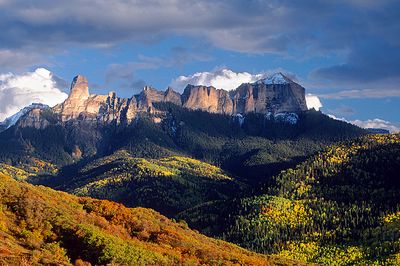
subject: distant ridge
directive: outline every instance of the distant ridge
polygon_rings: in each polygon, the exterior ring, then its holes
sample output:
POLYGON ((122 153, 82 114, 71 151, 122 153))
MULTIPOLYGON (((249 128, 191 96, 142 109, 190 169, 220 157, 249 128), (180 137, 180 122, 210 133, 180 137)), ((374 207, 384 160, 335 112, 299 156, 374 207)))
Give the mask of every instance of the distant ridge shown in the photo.
MULTIPOLYGON (((115 92, 111 92, 107 95, 90 94, 87 77, 78 74, 72 81, 69 96, 65 101, 51 109, 62 123, 74 119, 104 123, 130 124, 141 113, 157 114, 161 111, 154 107, 154 103, 171 103, 192 110, 200 110, 212 113, 231 115, 254 113, 264 114, 268 116, 283 113, 298 113, 307 110, 304 88, 281 73, 277 73, 253 83, 244 83, 231 92, 211 86, 193 85, 188 84, 181 95, 170 87, 165 91, 160 91, 146 85, 140 93, 129 98, 118 97, 115 92)), ((33 105, 22 114, 13 117, 7 126, 3 125, 0 129, 4 130, 17 122, 19 118, 34 109, 39 109, 29 117, 35 121, 24 121, 25 125, 36 125, 35 127, 45 127, 48 123, 41 121, 40 115, 42 107, 33 105)))

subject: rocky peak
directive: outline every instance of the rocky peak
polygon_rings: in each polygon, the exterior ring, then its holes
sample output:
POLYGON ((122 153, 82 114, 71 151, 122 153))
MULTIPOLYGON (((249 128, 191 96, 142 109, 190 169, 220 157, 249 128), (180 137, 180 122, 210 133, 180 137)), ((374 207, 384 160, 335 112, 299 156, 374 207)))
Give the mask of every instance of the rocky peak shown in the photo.
POLYGON ((162 102, 164 98, 164 93, 153 88, 149 86, 145 86, 142 91, 138 96, 138 105, 139 109, 143 109, 145 110, 152 106, 152 103, 155 102, 162 102))
POLYGON ((170 87, 168 87, 164 94, 164 101, 173 103, 179 106, 182 105, 181 99, 181 95, 177 92, 175 91, 170 87))
POLYGON ((268 85, 281 84, 288 84, 294 82, 286 76, 280 72, 274 74, 260 80, 255 83, 260 84, 260 83, 268 85))
POLYGON ((274 114, 276 113, 291 112, 299 112, 307 110, 305 98, 305 89, 300 85, 296 83, 281 73, 276 73, 258 81, 252 84, 248 83, 243 84, 230 94, 233 100, 234 109, 234 113, 246 113, 250 112, 263 113, 265 114, 270 112, 274 114))
POLYGON ((77 75, 73 80, 71 84, 71 88, 69 98, 73 99, 77 99, 86 100, 88 97, 89 99, 89 91, 88 82, 87 78, 81 75, 77 75))
POLYGON ((112 91, 108 93, 108 97, 111 99, 115 99, 116 97, 116 92, 112 91))
POLYGON ((60 105, 55 107, 55 110, 60 113, 62 120, 65 121, 72 118, 77 118, 80 113, 84 112, 87 106, 86 101, 90 98, 88 83, 87 79, 81 75, 77 75, 73 80, 71 84, 70 94, 69 95, 65 102, 60 105))
MULTIPOLYGON (((65 102, 54 107, 52 111, 60 117, 62 122, 74 119, 106 124, 113 122, 121 124, 128 124, 136 119, 138 114, 146 112, 156 115, 163 115, 154 103, 161 102, 170 102, 189 109, 231 115, 244 114, 253 112, 264 114, 295 113, 307 110, 305 99, 305 89, 281 73, 277 73, 253 83, 244 83, 235 90, 229 92, 212 86, 192 85, 188 84, 181 95, 169 87, 163 92, 146 85, 140 93, 129 98, 118 97, 114 91, 104 95, 89 94, 88 80, 83 75, 78 75, 73 79, 69 96, 65 102)), ((32 124, 39 125, 35 115, 40 115, 39 111, 32 113, 32 124)))
POLYGON ((30 105, 25 107, 17 113, 8 118, 2 122, 0 122, 0 132, 9 128, 14 125, 23 117, 27 114, 34 110, 39 109, 47 109, 51 108, 47 105, 39 103, 33 103, 30 105))
POLYGON ((142 91, 137 97, 138 101, 138 109, 141 110, 153 110, 152 107, 153 107, 153 103, 162 102, 170 102, 180 106, 181 104, 181 95, 177 92, 176 92, 171 88, 170 87, 164 92, 160 91, 148 86, 145 86, 142 91))

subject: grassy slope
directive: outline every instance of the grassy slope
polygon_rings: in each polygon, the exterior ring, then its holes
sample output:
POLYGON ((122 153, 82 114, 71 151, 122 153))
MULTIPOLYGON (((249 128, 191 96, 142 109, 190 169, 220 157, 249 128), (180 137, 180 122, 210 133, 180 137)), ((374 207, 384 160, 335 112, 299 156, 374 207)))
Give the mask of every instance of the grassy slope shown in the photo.
POLYGON ((228 243, 206 237, 189 229, 185 223, 176 223, 152 210, 141 208, 130 209, 113 202, 88 198, 81 198, 47 188, 33 186, 22 181, 18 181, 0 172, 0 264, 48 264, 67 265, 84 261, 94 264, 105 264, 109 263, 135 265, 174 265, 178 264, 191 265, 206 264, 213 265, 228 264, 257 265, 293 265, 294 261, 268 257, 250 252, 228 243))

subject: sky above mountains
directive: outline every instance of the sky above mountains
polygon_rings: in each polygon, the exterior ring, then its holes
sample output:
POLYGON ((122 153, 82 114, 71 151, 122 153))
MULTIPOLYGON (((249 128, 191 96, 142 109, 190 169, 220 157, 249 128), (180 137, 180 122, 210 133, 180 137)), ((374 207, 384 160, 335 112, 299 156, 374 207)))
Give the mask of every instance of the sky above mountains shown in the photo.
POLYGON ((207 1, 158 0, 144 1, 137 0, 95 1, 72 0, 65 1, 38 0, 34 1, 0 0, 0 120, 26 104, 39 101, 51 104, 64 98, 73 77, 79 73, 88 76, 92 93, 105 93, 111 90, 117 91, 119 95, 128 97, 136 93, 146 84, 163 90, 170 85, 180 92, 186 83, 200 82, 228 89, 240 82, 254 79, 274 72, 281 71, 305 87, 307 91, 322 102, 322 111, 335 117, 362 123, 387 123, 396 128, 400 122, 400 17, 398 13, 400 2, 388 0, 290 1, 237 0, 207 1))

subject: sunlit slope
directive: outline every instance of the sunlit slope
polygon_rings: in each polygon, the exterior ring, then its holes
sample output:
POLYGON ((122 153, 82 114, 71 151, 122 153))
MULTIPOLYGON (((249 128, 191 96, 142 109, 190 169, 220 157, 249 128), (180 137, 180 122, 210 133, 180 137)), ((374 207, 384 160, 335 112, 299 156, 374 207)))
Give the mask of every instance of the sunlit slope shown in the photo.
POLYGON ((101 199, 107 199, 119 202, 131 207, 149 207, 169 216, 205 202, 224 199, 237 195, 246 187, 242 184, 237 182, 224 171, 217 167, 191 158, 177 156, 155 159, 134 158, 127 151, 118 151, 112 155, 90 162, 84 166, 73 169, 64 169, 62 174, 57 177, 51 177, 40 183, 81 196, 88 196, 101 199))
POLYGON ((141 208, 129 209, 120 204, 107 201, 76 197, 63 192, 59 192, 43 187, 37 187, 17 180, 0 173, 0 263, 15 265, 28 264, 47 264, 68 265, 77 261, 86 261, 91 263, 104 265, 110 263, 129 265, 175 265, 179 264, 190 265, 206 264, 211 265, 290 265, 295 262, 271 258, 250 252, 228 243, 206 237, 189 229, 185 223, 175 223, 153 210, 141 208))

